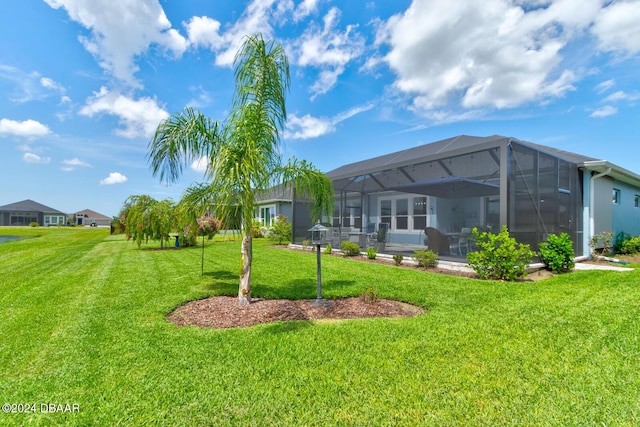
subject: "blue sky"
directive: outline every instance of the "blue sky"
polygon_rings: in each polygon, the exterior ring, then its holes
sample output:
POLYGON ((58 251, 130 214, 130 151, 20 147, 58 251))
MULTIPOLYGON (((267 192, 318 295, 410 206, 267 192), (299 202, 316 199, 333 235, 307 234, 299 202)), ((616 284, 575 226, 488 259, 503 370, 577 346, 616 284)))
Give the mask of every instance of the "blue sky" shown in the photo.
POLYGON ((129 195, 142 194, 178 200, 187 186, 204 179, 196 163, 186 170, 180 182, 169 186, 152 177, 146 157, 147 145, 159 121, 191 104, 212 119, 225 120, 233 90, 232 59, 244 35, 260 32, 284 45, 291 65, 292 88, 287 101, 288 119, 283 135, 283 156, 309 160, 325 172, 345 164, 462 134, 482 136, 501 134, 606 160, 640 174, 640 148, 640 1, 548 0, 398 0, 391 1, 285 0, 219 1, 182 0, 6 0, 0 16, 0 206, 28 198, 69 213, 88 208, 113 217, 129 195))

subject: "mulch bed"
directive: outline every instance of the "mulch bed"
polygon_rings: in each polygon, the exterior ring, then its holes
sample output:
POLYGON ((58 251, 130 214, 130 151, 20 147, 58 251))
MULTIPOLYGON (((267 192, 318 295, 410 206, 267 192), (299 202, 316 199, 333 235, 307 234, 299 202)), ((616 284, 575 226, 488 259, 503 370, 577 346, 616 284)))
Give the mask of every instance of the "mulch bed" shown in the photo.
POLYGON ((240 306, 236 297, 218 296, 190 302, 177 308, 168 316, 169 320, 179 326, 189 325, 219 329, 224 328, 247 327, 259 324, 280 321, 325 319, 341 319, 387 317, 410 317, 419 315, 425 312, 423 308, 396 301, 380 299, 372 302, 360 297, 343 298, 332 300, 322 300, 320 304, 315 300, 277 300, 255 299, 248 305, 240 306))

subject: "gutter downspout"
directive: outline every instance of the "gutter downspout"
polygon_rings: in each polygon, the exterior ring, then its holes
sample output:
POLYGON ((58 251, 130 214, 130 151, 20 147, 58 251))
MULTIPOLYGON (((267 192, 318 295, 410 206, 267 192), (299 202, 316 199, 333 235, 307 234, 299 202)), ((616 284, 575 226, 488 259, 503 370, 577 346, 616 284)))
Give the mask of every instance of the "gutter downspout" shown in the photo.
POLYGON ((589 232, 588 241, 592 241, 591 240, 595 234, 594 210, 595 200, 595 179, 599 178, 608 174, 612 171, 610 166, 606 170, 590 177, 590 183, 589 188, 590 192, 589 221, 589 232))

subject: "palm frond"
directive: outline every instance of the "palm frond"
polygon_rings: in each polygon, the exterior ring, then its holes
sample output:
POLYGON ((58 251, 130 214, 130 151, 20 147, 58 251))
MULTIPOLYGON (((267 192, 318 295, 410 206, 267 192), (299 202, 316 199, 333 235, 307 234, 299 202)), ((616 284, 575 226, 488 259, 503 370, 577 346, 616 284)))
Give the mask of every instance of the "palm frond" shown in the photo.
POLYGON ((293 188, 299 197, 310 200, 312 204, 312 218, 313 222, 321 219, 324 214, 332 215, 335 199, 335 194, 332 182, 328 177, 309 162, 292 158, 281 168, 277 170, 277 174, 280 178, 285 186, 293 188))
POLYGON ((184 166, 203 156, 209 159, 214 155, 222 139, 218 122, 210 119, 190 107, 186 107, 183 111, 168 118, 160 123, 153 138, 150 142, 148 147, 149 151, 147 157, 151 165, 153 176, 159 175, 161 181, 174 182, 180 177, 184 166))

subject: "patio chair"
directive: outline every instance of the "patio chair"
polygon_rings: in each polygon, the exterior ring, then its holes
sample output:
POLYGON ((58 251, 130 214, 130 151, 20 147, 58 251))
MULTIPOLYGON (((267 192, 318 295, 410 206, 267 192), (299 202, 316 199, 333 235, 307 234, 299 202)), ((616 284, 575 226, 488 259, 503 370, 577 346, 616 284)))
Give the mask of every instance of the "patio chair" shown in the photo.
POLYGON ((437 229, 432 227, 428 227, 424 230, 428 240, 428 249, 440 255, 451 255, 451 239, 446 235, 441 232, 437 229))
POLYGON ((463 255, 462 249, 465 248, 465 253, 469 253, 472 249, 475 242, 472 232, 470 227, 462 227, 460 235, 458 241, 458 251, 460 255, 463 255))
POLYGON ((366 243, 367 247, 371 247, 375 246, 377 235, 375 228, 375 224, 373 223, 369 223, 367 224, 366 233, 366 243))

